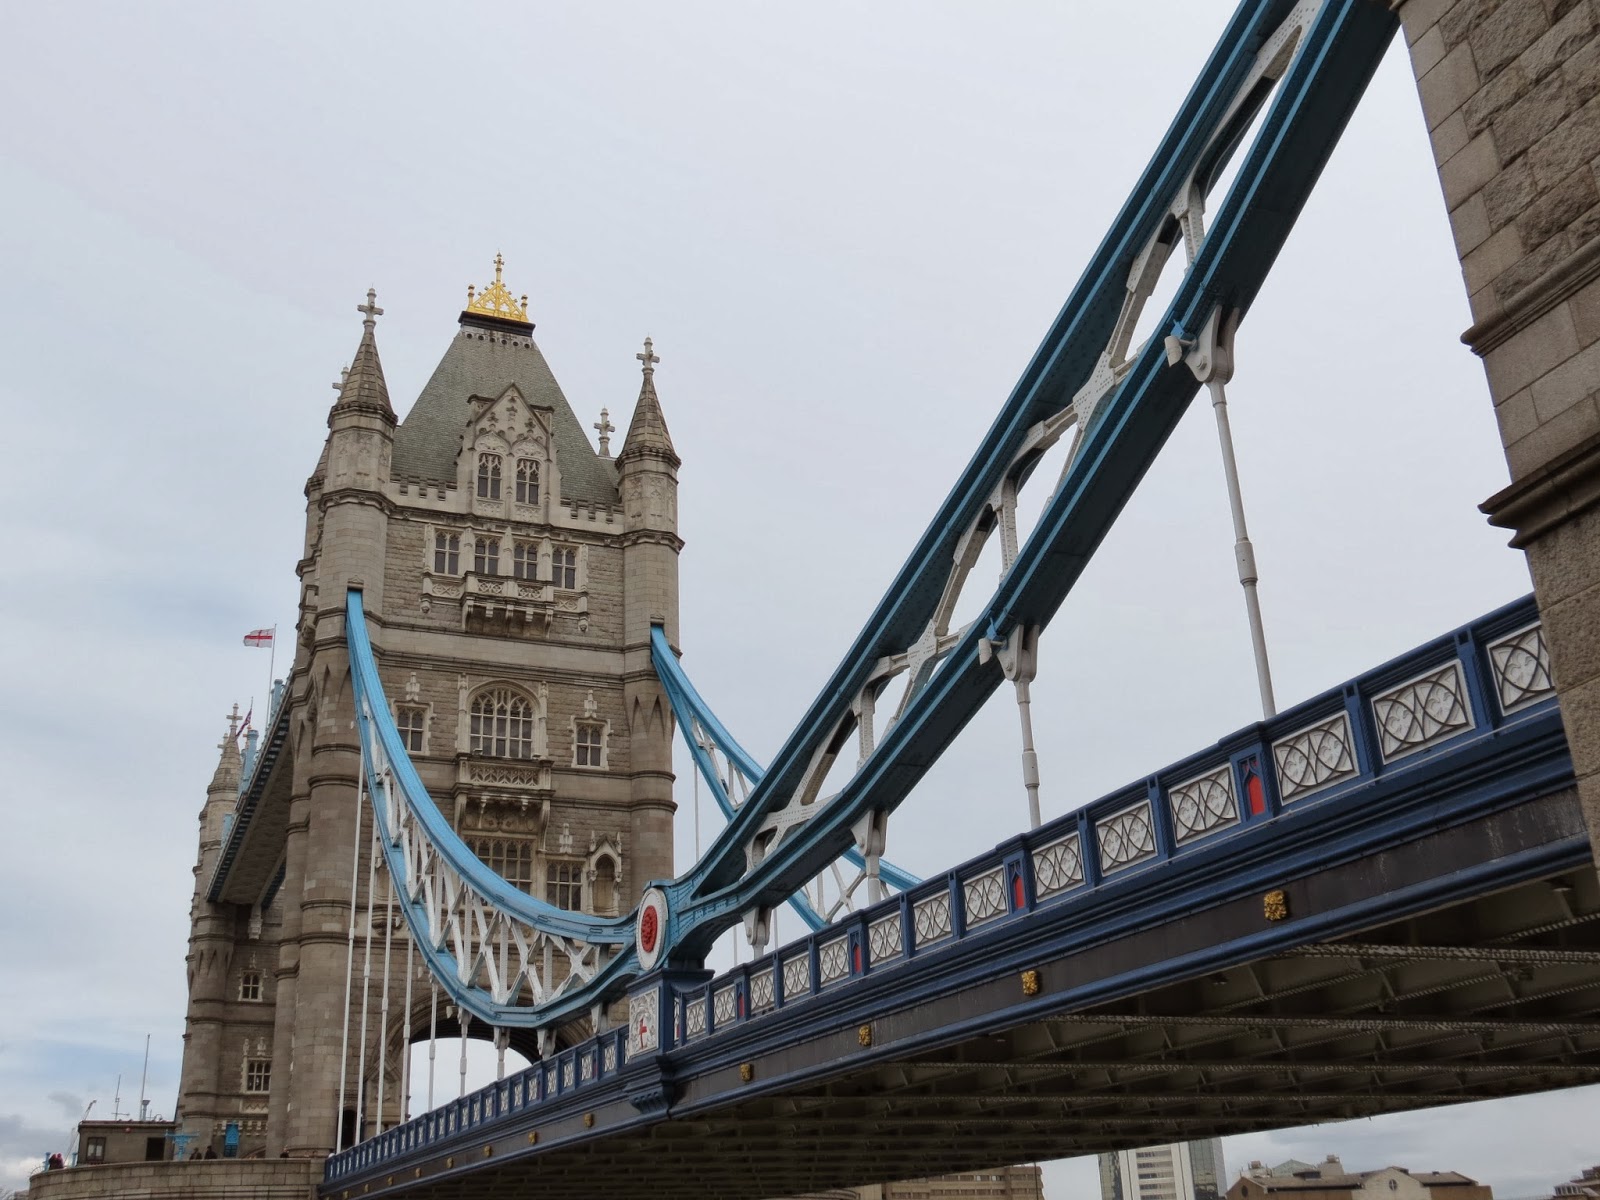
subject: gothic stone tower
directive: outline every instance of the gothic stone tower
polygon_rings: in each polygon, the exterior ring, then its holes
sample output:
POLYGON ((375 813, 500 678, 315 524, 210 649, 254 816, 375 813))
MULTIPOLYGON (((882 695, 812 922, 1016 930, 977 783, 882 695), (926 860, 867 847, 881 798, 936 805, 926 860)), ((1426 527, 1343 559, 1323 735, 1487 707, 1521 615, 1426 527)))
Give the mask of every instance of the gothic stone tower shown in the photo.
MULTIPOLYGON (((278 948, 249 1013, 217 999, 232 986, 210 964, 264 952, 226 887, 205 884, 213 869, 202 859, 191 938, 191 994, 179 1115, 186 1128, 207 1137, 250 1102, 266 1111, 263 1132, 245 1137, 241 1150, 314 1157, 332 1151, 339 1122, 353 1127, 358 1059, 356 1031, 341 1065, 354 868, 357 938, 365 938, 370 815, 357 816, 359 752, 344 635, 346 590, 360 588, 385 692, 411 756, 435 801, 473 851, 511 883, 561 906, 602 914, 627 911, 648 881, 672 875, 672 721, 649 661, 650 626, 660 623, 676 645, 678 609, 675 453, 653 383, 655 356, 646 342, 642 387, 622 452, 612 460, 605 416, 597 455, 534 341, 525 303, 505 289, 498 257, 494 283, 470 297, 445 355, 403 422, 392 410, 375 340, 376 306, 369 292, 361 342, 330 413, 327 443, 308 485, 298 638, 283 719, 283 744, 254 819, 258 827, 280 792, 279 884, 264 909, 278 948), (259 1090, 219 1098, 212 1080, 231 1070, 247 1022, 259 1090)), ((373 1121, 376 1062, 388 1062, 384 1123, 400 1117, 396 1066, 404 1041, 427 1035, 430 989, 418 966, 408 1021, 391 1020, 384 1054, 369 1034, 365 1123, 373 1121)), ((392 1013, 400 1012, 408 958, 403 926, 395 934, 389 979, 392 1013)), ((221 842, 221 805, 208 800, 201 849, 221 842)), ((231 803, 227 749, 213 790, 231 803)), ((371 986, 374 1013, 383 978, 376 959, 371 986)), ((380 877, 375 895, 381 928, 386 885, 380 877)), ((363 986, 357 946, 354 1006, 363 986)))

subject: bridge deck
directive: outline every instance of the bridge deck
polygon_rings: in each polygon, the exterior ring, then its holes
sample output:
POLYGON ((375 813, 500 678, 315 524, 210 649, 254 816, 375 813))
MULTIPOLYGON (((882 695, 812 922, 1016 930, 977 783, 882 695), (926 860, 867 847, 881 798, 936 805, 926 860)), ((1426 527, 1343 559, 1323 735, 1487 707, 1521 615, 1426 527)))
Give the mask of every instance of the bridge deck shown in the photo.
POLYGON ((1503 1096, 1600 1081, 1600 888, 1531 604, 1524 600, 1037 831, 1019 837, 897 898, 719 978, 671 972, 641 979, 629 999, 660 998, 659 1045, 636 1029, 613 1031, 330 1160, 324 1195, 587 1196, 600 1176, 621 1195, 757 1197, 1503 1096), (1304 747, 1327 768, 1320 774, 1295 755, 1304 747))

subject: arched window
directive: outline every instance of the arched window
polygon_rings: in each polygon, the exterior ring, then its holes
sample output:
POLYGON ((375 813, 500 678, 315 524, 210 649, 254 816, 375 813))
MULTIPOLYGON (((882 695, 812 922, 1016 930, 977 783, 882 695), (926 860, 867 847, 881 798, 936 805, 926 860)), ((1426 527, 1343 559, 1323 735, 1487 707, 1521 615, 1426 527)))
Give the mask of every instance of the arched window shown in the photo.
POLYGON ((616 914, 616 863, 608 856, 603 856, 596 861, 592 886, 593 908, 596 914, 611 915, 616 914))
POLYGON ((482 838, 472 840, 469 845, 473 852, 483 863, 513 886, 525 892, 532 893, 534 876, 534 845, 531 840, 519 839, 482 838))
POLYGON ((494 538, 479 537, 474 540, 473 570, 477 575, 498 575, 499 540, 494 538))
POLYGON ((455 532, 440 531, 435 534, 434 557, 434 572, 438 574, 455 575, 460 574, 459 567, 460 536, 455 532))
POLYGON ((470 713, 470 749, 474 753, 490 756, 523 759, 533 757, 535 718, 533 705, 528 699, 509 689, 501 688, 480 693, 472 702, 470 713))
POLYGON ((514 578, 522 580, 535 581, 537 576, 538 545, 532 542, 518 541, 514 543, 513 570, 514 578))
POLYGON ((556 587, 566 589, 575 589, 577 585, 577 549, 570 547, 563 548, 559 547, 552 552, 552 581, 556 587))
POLYGON ((240 977, 239 1000, 246 1002, 260 1002, 262 998, 262 978, 260 973, 256 971, 244 971, 240 977))
POLYGON ((516 461, 516 485, 515 498, 517 503, 531 505, 539 503, 539 469, 537 461, 523 458, 516 461))
POLYGON ((489 453, 479 453, 478 460, 477 487, 476 492, 478 498, 483 499, 498 500, 501 496, 501 476, 502 460, 500 455, 489 453))

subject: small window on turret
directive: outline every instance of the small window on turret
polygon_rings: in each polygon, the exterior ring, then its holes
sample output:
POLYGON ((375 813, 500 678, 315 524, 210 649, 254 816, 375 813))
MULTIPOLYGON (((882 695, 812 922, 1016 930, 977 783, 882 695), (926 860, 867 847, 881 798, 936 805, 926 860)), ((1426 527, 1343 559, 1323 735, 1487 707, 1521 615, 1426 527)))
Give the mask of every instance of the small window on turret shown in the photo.
POLYGON ((240 977, 239 994, 240 1001, 251 1002, 260 1002, 262 998, 262 978, 259 972, 253 971, 244 971, 240 977))
POLYGON ((487 538, 477 538, 474 543, 474 572, 480 575, 498 575, 498 565, 499 543, 497 539, 487 538))
POLYGON ((554 549, 552 560, 552 581, 556 587, 567 589, 575 589, 577 585, 577 549, 568 547, 554 549))
POLYGON ((483 453, 478 456, 477 497, 481 499, 498 500, 501 496, 501 476, 502 458, 497 454, 483 453))
POLYGON ((539 469, 537 461, 530 459, 518 459, 516 466, 516 485, 515 498, 517 503, 532 505, 539 503, 539 469))
POLYGON ((456 533, 438 532, 435 537, 434 560, 434 570, 435 574, 456 575, 460 573, 459 566, 460 538, 456 533))

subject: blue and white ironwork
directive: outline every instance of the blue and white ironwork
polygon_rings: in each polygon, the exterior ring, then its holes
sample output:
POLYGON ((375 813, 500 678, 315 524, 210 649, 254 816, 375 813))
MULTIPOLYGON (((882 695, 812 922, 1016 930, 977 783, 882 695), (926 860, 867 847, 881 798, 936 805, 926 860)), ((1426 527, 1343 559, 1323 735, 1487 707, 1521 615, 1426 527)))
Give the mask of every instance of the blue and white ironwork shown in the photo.
MULTIPOLYGON (((868 873, 881 852, 886 819, 997 686, 1013 682, 1022 719, 1024 784, 1037 825, 1038 775, 1027 705, 1037 641, 1201 384, 1217 376, 1215 359, 1243 319, 1396 27, 1394 13, 1367 0, 1245 0, 1236 11, 1145 172, 976 452, 869 620, 768 769, 763 773, 695 697, 684 725, 694 757, 730 822, 685 876, 658 883, 651 960, 693 966, 721 933, 742 919, 763 944, 770 910, 856 853, 868 873), (1047 451, 1065 441, 1065 460, 1031 533, 1019 544, 1017 499, 1047 451), (970 624, 952 629, 954 613, 988 537, 999 534, 1000 573, 970 624), (1134 340, 1163 268, 1181 241, 1186 265, 1174 296, 1143 343, 1134 340), (825 798, 823 784, 853 736, 858 762, 842 788, 825 798), (1238 171, 1218 205, 1213 194, 1233 161, 1238 171)), ((553 1026, 601 1012, 640 970, 635 917, 610 920, 563 912, 514 890, 482 867, 439 816, 407 761, 381 696, 356 594, 347 631, 360 690, 364 755, 386 857, 428 965, 465 1009, 495 1025, 553 1026)), ((1131 797, 1084 829, 1079 861, 1101 870, 1128 870, 1171 851, 1157 833, 1172 816, 1164 799, 1131 797)), ((1479 719, 1437 710, 1447 681, 1400 681, 1387 701, 1392 754, 1420 752, 1479 719)), ((1185 837, 1209 842, 1226 833, 1209 791, 1185 837)), ((918 898, 925 936, 954 936, 959 919, 918 898)), ((693 690, 673 680, 659 639, 656 664, 679 709, 693 690)), ((853 900, 859 885, 840 874, 837 891, 853 900)), ((810 904, 817 922, 835 907, 810 904)))
MULTIPOLYGON (((663 1054, 685 1067, 702 1051, 714 1061, 730 1035, 748 1052, 749 1037, 770 1026, 774 1045, 790 1045, 807 1002, 826 993, 834 1002, 815 1019, 830 1032, 840 1024, 838 1002, 896 971, 909 989, 937 979, 959 989, 971 979, 946 979, 947 963, 968 949, 992 971, 990 949, 1020 927, 1028 929, 1027 962, 1040 952, 1032 939, 1048 927, 1064 945, 1076 946, 1109 936, 1099 921, 1146 922, 1150 913, 1130 899, 1147 888, 1167 907, 1176 876, 1186 873, 1201 889, 1214 887, 1220 863, 1270 861, 1267 878, 1282 882, 1330 854, 1383 848, 1467 816, 1434 798, 1445 780, 1462 810, 1502 807, 1508 799, 1571 785, 1571 773, 1553 687, 1545 686, 1507 712, 1494 702, 1508 682, 1506 644, 1538 630, 1530 596, 1299 705, 1274 720, 1246 728, 1151 776, 1002 844, 945 874, 720 975, 684 981, 653 974, 629 994, 630 1029, 602 1032, 513 1077, 405 1123, 327 1161, 327 1181, 347 1181, 458 1145, 473 1145, 516 1114, 536 1111, 549 1122, 628 1096, 629 1071, 643 1059, 663 1054), (1382 752, 1375 699, 1451 670, 1463 681, 1465 707, 1483 718, 1394 761, 1382 752), (1336 728, 1339 715, 1350 769, 1286 801, 1285 759, 1274 751, 1310 730, 1336 728), (1178 796, 1225 772, 1239 816, 1202 837, 1181 838, 1178 796), (1129 813, 1139 812, 1149 829, 1130 842, 1151 847, 1131 861, 1124 844, 1129 813), (1259 766, 1259 810, 1240 782, 1259 766), (1112 872, 1085 868, 1108 860, 1121 866, 1112 872)), ((1335 938, 1371 924, 1363 907, 1334 905, 1325 925, 1296 930, 1292 921, 1252 936, 1254 950, 1335 938)), ((1112 981, 1088 977, 1050 1000, 1062 1011, 1103 999, 1112 981)), ((1508 865, 1501 860, 1478 886, 1506 887, 1508 865)), ((1177 978, 1209 970, 1206 963, 1161 964, 1177 978)), ((1585 837, 1555 850, 1590 861, 1585 837)), ((1245 895, 1258 895, 1261 875, 1246 872, 1245 895)), ((1523 868, 1534 878, 1552 867, 1541 860, 1523 868)))
MULTIPOLYGON (((652 629, 652 660, 699 773, 708 785, 714 800, 725 819, 731 820, 765 773, 707 705, 682 668, 661 626, 652 629)), ((881 858, 884 831, 881 826, 860 835, 855 843, 787 901, 808 927, 817 930, 846 912, 883 899, 885 887, 900 892, 921 880, 881 858)), ((782 826, 775 821, 758 832, 780 838, 790 825, 798 825, 815 810, 806 810, 782 826)), ((752 941, 759 949, 765 946, 767 919, 762 913, 751 923, 752 941)), ((758 837, 751 849, 764 842, 758 837)))

